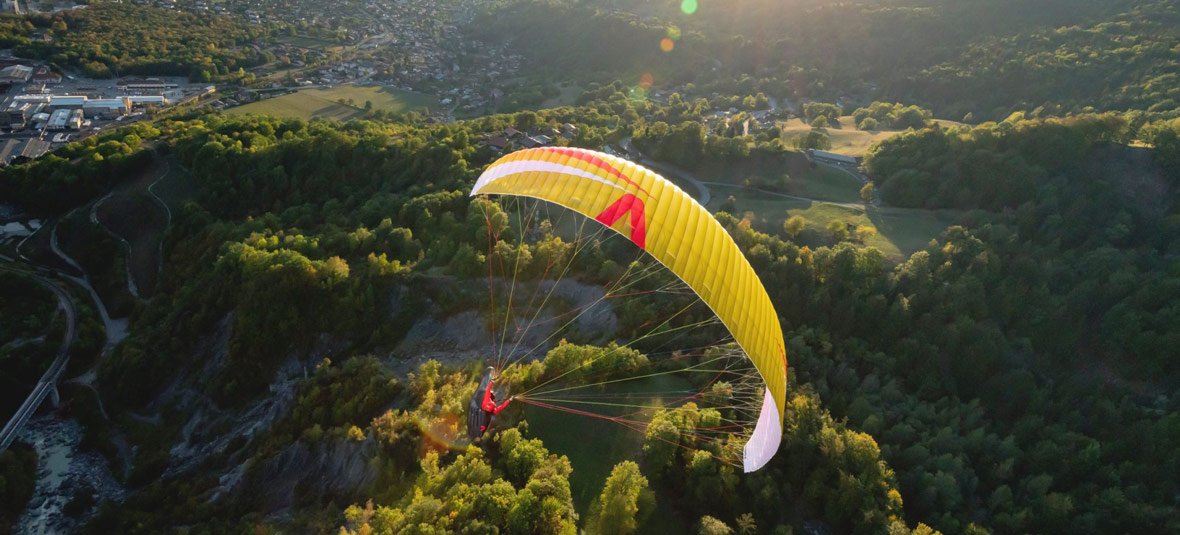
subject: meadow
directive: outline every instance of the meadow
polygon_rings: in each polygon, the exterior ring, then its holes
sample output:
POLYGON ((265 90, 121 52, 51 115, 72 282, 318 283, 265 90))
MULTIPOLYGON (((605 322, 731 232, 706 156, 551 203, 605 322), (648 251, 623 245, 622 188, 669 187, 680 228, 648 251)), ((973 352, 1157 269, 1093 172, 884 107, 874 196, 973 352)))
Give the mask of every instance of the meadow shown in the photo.
MULTIPOLYGON (((554 454, 567 456, 575 469, 570 478, 570 487, 574 504, 579 514, 586 514, 603 489, 604 482, 617 462, 640 459, 645 433, 605 419, 574 415, 553 409, 526 404, 523 413, 529 427, 529 434, 542 440, 547 448, 554 454)), ((659 375, 640 380, 623 382, 607 387, 598 387, 578 391, 578 395, 586 395, 586 390, 618 396, 610 398, 612 402, 631 405, 658 406, 676 406, 673 401, 695 391, 687 379, 679 375, 659 375)), ((622 414, 634 410, 564 402, 562 405, 606 416, 622 414)), ((678 522, 665 521, 652 523, 662 528, 657 531, 664 533, 683 533, 678 522)), ((628 418, 643 420, 650 418, 652 414, 629 414, 628 418)), ((656 514, 667 505, 659 503, 656 514)), ((573 400, 574 396, 567 393, 563 396, 573 400)))
MULTIPOLYGON (((873 144, 900 134, 902 130, 878 130, 868 131, 858 130, 852 116, 844 116, 839 118, 839 127, 831 126, 825 129, 831 143, 830 152, 850 156, 864 156, 873 144)), ((809 124, 798 118, 794 118, 786 121, 780 121, 778 125, 784 139, 790 139, 807 133, 812 129, 809 124)), ((939 124, 945 127, 960 124, 952 121, 934 120, 939 124)))
POLYGON ((433 96, 376 86, 342 85, 328 88, 305 88, 296 92, 247 104, 226 110, 226 113, 234 115, 260 114, 309 120, 319 118, 343 121, 362 118, 366 115, 365 102, 372 102, 372 110, 381 110, 399 113, 421 110, 437 103, 433 96), (341 98, 346 102, 341 105, 341 98), (352 104, 347 103, 351 98, 352 104))
POLYGON ((847 223, 851 232, 863 228, 872 229, 872 234, 864 239, 864 245, 879 248, 890 261, 899 262, 921 249, 955 223, 959 213, 946 210, 937 211, 846 203, 839 203, 800 199, 738 186, 711 185, 712 197, 707 208, 714 212, 721 210, 730 195, 735 196, 736 216, 750 219, 752 227, 760 231, 781 236, 783 223, 790 217, 798 215, 805 218, 806 226, 803 238, 813 238, 805 241, 822 241, 828 236, 827 225, 834 221, 847 223))

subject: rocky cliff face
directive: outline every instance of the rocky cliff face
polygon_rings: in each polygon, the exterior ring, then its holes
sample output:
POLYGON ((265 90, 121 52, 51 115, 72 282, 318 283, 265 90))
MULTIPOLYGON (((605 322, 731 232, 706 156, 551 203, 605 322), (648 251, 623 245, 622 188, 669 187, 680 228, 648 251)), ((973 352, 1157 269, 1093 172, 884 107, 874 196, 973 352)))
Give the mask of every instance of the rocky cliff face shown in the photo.
POLYGON ((371 438, 359 441, 335 437, 313 445, 302 440, 295 442, 274 456, 258 463, 254 466, 237 492, 249 494, 251 500, 258 500, 263 509, 275 513, 283 513, 300 503, 319 503, 331 498, 345 498, 358 499, 365 494, 375 482, 377 471, 371 465, 378 454, 378 444, 371 438))

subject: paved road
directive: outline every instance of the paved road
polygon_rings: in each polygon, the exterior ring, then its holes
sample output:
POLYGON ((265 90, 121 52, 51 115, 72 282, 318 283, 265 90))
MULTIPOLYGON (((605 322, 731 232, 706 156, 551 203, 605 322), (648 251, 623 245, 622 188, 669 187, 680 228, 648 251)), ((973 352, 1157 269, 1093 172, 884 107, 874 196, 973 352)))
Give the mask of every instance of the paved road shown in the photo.
MULTIPOLYGON (((66 313, 66 331, 63 336, 56 358, 40 379, 28 397, 15 414, 0 431, 0 452, 5 451, 15 438, 21 428, 36 411, 47 395, 53 392, 56 387, 56 383, 68 364, 69 356, 68 352, 76 337, 77 312, 74 304, 68 293, 52 281, 38 275, 28 274, 34 280, 50 289, 58 299, 58 306, 66 313)), ((7 271, 18 271, 7 267, 0 267, 0 269, 7 271)))

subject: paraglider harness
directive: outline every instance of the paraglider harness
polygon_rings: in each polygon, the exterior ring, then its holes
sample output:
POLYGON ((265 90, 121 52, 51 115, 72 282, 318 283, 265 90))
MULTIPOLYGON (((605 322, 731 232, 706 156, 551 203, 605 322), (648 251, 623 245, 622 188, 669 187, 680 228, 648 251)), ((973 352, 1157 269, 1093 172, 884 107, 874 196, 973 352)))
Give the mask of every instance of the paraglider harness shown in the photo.
POLYGON ((468 434, 473 440, 483 435, 490 425, 494 416, 499 413, 514 399, 510 398, 497 406, 496 402, 496 395, 494 391, 494 386, 498 376, 494 367, 488 367, 479 385, 475 391, 470 401, 468 415, 468 434))

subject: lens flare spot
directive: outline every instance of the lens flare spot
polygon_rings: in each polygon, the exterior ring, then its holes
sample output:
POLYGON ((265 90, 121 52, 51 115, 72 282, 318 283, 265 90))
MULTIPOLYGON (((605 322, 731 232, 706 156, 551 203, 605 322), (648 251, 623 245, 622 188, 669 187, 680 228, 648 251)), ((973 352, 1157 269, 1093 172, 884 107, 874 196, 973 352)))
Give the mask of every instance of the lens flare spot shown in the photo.
POLYGON ((458 416, 450 414, 442 414, 436 417, 419 418, 418 426, 422 434, 422 440, 420 446, 420 456, 424 457, 428 452, 443 453, 449 450, 461 450, 466 448, 468 444, 466 437, 461 431, 461 423, 458 416))
POLYGON ((651 87, 653 83, 653 76, 649 73, 645 73, 641 75, 639 84, 641 88, 645 90, 651 87))
POLYGON ((670 26, 666 31, 667 37, 673 40, 679 40, 681 36, 681 31, 678 27, 674 26, 670 26))
POLYGON ((698 5, 697 0, 683 0, 681 4, 681 8, 684 13, 688 15, 691 15, 696 12, 698 5))
POLYGON ((660 43, 660 49, 664 52, 670 52, 674 49, 675 45, 673 40, 669 38, 663 38, 660 43))

